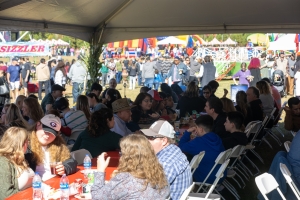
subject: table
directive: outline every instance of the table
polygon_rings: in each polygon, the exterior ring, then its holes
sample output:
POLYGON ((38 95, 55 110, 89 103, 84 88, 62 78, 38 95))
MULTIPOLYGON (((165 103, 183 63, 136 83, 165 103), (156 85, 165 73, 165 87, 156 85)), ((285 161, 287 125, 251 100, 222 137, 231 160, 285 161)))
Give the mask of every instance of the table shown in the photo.
MULTIPOLYGON (((119 156, 119 151, 110 151, 112 152, 107 152, 109 157, 111 157, 109 165, 106 169, 105 181, 106 180, 110 180, 112 172, 117 169, 119 161, 120 155, 119 156)), ((31 187, 19 192, 5 199, 8 200, 32 200, 32 195, 33 191, 31 187)), ((78 166, 77 167, 77 173, 73 174, 67 176, 69 180, 69 184, 73 183, 77 178, 84 179, 84 175, 79 171, 84 169, 82 165, 78 166)), ((60 185, 60 180, 61 176, 56 176, 46 181, 44 181, 44 183, 56 189, 58 189, 60 185)), ((92 169, 96 169, 97 165, 97 157, 92 159, 92 169)), ((78 200, 74 196, 70 196, 70 200, 78 200)))

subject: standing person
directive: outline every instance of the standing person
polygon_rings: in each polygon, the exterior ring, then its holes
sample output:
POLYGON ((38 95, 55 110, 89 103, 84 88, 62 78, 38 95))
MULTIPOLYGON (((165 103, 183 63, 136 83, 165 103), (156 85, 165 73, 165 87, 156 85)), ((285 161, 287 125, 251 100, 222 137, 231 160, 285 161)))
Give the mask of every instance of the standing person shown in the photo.
POLYGON ((176 200, 180 199, 181 196, 187 187, 188 188, 192 184, 192 180, 191 169, 188 161, 185 154, 183 154, 181 150, 177 146, 173 144, 174 142, 174 135, 175 133, 174 128, 171 124, 166 121, 162 120, 157 120, 159 121, 154 122, 149 129, 143 129, 141 130, 151 144, 158 159, 163 168, 169 184, 170 184, 170 193, 171 199, 176 200))
POLYGON ((18 60, 17 58, 13 58, 12 61, 12 65, 9 66, 7 70, 7 80, 10 87, 10 89, 12 92, 12 99, 15 100, 19 94, 19 88, 22 83, 21 70, 20 66, 18 64, 18 60))
POLYGON ((168 79, 168 73, 172 66, 172 62, 165 56, 163 62, 161 64, 161 70, 163 81, 164 82, 166 82, 166 79, 168 79))
POLYGON ((249 38, 246 46, 248 50, 248 60, 252 59, 253 55, 252 56, 253 52, 253 48, 254 46, 252 42, 251 43, 251 38, 250 40, 249 38))
POLYGON ((244 61, 242 64, 241 62, 241 70, 237 72, 237 73, 232 76, 233 80, 236 85, 238 85, 235 79, 236 78, 238 77, 239 79, 239 84, 242 85, 243 85, 243 84, 248 86, 249 88, 249 81, 251 74, 249 70, 245 68, 247 67, 247 65, 244 61))
POLYGON ((143 57, 139 57, 137 60, 136 64, 138 68, 139 72, 138 75, 138 85, 141 86, 142 84, 142 74, 144 62, 144 58, 143 57))
POLYGON ((190 63, 190 68, 189 79, 189 83, 193 81, 196 82, 197 87, 199 84, 198 77, 197 77, 199 74, 202 63, 202 59, 200 57, 196 57, 194 61, 191 57, 191 61, 189 57, 186 57, 185 60, 185 62, 190 63))
POLYGON ((61 60, 61 56, 58 56, 57 58, 57 62, 54 57, 52 60, 48 61, 48 64, 50 72, 50 83, 49 87, 51 90, 51 87, 54 83, 54 76, 57 63, 59 63, 61 60))
POLYGON ((45 92, 45 96, 49 93, 50 77, 50 72, 49 67, 45 64, 45 60, 43 57, 40 61, 40 63, 36 68, 36 76, 39 84, 39 88, 38 92, 39 100, 42 100, 42 89, 44 86, 45 92))
POLYGON ((66 75, 65 64, 63 62, 59 62, 55 70, 54 79, 54 83, 59 85, 65 88, 66 80, 66 75))
POLYGON ((158 90, 158 89, 161 83, 162 83, 162 79, 161 75, 158 70, 159 69, 155 69, 154 80, 154 87, 157 92, 158 90))
POLYGON ((4 199, 16 193, 32 186, 32 180, 34 173, 32 169, 30 169, 24 157, 24 155, 26 152, 29 141, 29 134, 25 129, 16 127, 12 127, 5 131, 5 132, 0 143, 0 165, 1 169, 0 171, 0 175, 2 179, 1 182, 1 186, 0 199, 4 199))
POLYGON ((136 64, 133 64, 131 60, 130 64, 131 63, 129 67, 128 67, 129 83, 129 90, 134 90, 135 88, 136 79, 137 75, 139 72, 136 64))
POLYGON ((116 68, 115 70, 116 66, 114 62, 114 60, 115 59, 111 58, 109 64, 108 62, 107 66, 109 70, 109 74, 108 83, 110 79, 115 78, 115 72, 116 68))
POLYGON ((204 62, 205 62, 200 68, 199 76, 200 78, 201 87, 203 87, 209 83, 210 81, 215 80, 216 77, 218 77, 218 74, 216 68, 210 58, 210 56, 205 56, 204 58, 204 62))
POLYGON ((257 82, 261 80, 260 65, 260 60, 257 58, 252 58, 248 66, 249 71, 250 69, 251 76, 249 80, 250 80, 250 86, 254 86, 255 87, 257 82))
POLYGON ((262 53, 261 56, 260 63, 260 67, 261 77, 263 78, 267 77, 265 78, 270 78, 269 70, 268 68, 268 64, 266 62, 266 53, 262 53))
POLYGON ((293 96, 294 94, 294 74, 297 72, 295 71, 294 70, 294 66, 296 61, 295 58, 295 54, 293 53, 288 60, 287 78, 287 94, 293 96))
POLYGON ((134 199, 157 200, 168 199, 170 191, 168 185, 162 166, 159 163, 151 146, 147 140, 143 135, 133 134, 132 135, 122 138, 120 144, 122 155, 119 162, 118 168, 114 173, 114 175, 108 183, 105 183, 105 170, 109 164, 110 157, 106 158, 107 154, 103 153, 98 157, 97 166, 97 170, 95 173, 95 182, 91 189, 92 199, 104 200, 113 199, 134 199))
POLYGON ((174 62, 168 74, 168 77, 171 77, 172 82, 178 84, 180 86, 182 86, 183 83, 182 82, 183 79, 187 70, 186 66, 181 62, 179 57, 177 55, 174 59, 174 62))
POLYGON ((123 66, 121 62, 121 59, 117 59, 116 66, 116 80, 118 84, 121 82, 122 76, 122 68, 123 66))
POLYGON ((100 71, 102 75, 102 79, 101 83, 103 87, 106 85, 107 81, 108 74, 109 70, 107 66, 108 64, 108 60, 106 63, 102 63, 102 67, 101 67, 100 71))
POLYGON ((144 82, 144 86, 146 86, 150 88, 151 89, 152 89, 154 80, 154 75, 155 63, 150 61, 150 57, 148 57, 146 58, 146 62, 143 66, 142 75, 142 79, 143 81, 141 82, 144 82))
MULTIPOLYGON (((0 110, 2 110, 5 104, 9 103, 10 99, 10 95, 9 90, 7 93, 6 93, 1 94, 0 92, 0 110)), ((2 70, 0 70, 0 86, 6 85, 7 86, 8 86, 6 78, 4 75, 5 72, 2 70)))
POLYGON ((295 95, 299 100, 300 98, 300 68, 299 71, 296 72, 294 77, 295 81, 296 88, 295 89, 295 95))
POLYGON ((128 46, 126 46, 124 47, 125 57, 129 57, 129 50, 128 46))
POLYGON ((82 58, 81 54, 78 58, 78 60, 72 65, 68 76, 72 80, 73 86, 72 91, 73 99, 73 103, 76 103, 77 97, 83 92, 84 86, 84 81, 86 80, 87 74, 87 68, 85 64, 82 59, 82 58))
POLYGON ((30 63, 29 58, 26 58, 26 62, 25 63, 22 67, 21 73, 22 77, 22 81, 24 89, 24 95, 27 96, 28 96, 28 90, 27 88, 30 76, 31 65, 31 61, 30 63))

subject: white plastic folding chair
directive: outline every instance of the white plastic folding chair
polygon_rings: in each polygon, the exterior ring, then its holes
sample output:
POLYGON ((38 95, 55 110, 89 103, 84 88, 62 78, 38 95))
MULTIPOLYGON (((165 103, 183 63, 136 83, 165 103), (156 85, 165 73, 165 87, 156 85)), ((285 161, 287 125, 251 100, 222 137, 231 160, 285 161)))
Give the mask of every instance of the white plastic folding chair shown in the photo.
MULTIPOLYGON (((283 110, 287 103, 287 101, 285 101, 282 105, 280 109, 279 110, 278 114, 275 118, 274 121, 278 121, 280 118, 282 114, 283 110)), ((278 123, 272 126, 274 127, 271 128, 275 128, 284 138, 284 135, 279 126, 278 123)))
MULTIPOLYGON (((264 137, 260 140, 265 142, 271 147, 272 149, 272 147, 266 138, 267 136, 271 136, 278 144, 280 147, 282 144, 282 143, 278 137, 272 132, 272 129, 274 125, 274 122, 271 128, 269 128, 265 127, 264 132, 265 130, 265 134, 264 137)), ((268 124, 271 119, 274 115, 274 112, 275 114, 277 108, 274 108, 271 113, 267 124, 268 124)), ((277 117, 280 117, 279 114, 275 117, 277 120, 277 117)), ((275 123, 275 118, 274 121, 275 123)))
POLYGON ((191 170, 192 176, 198 167, 199 165, 199 164, 203 158, 205 154, 205 151, 201 151, 200 153, 194 156, 190 163, 191 170))
POLYGON ((300 199, 300 193, 297 187, 293 181, 291 177, 291 174, 289 170, 285 164, 281 163, 280 164, 280 169, 283 175, 286 180, 286 181, 289 185, 294 193, 298 200, 300 199))
POLYGON ((285 143, 284 141, 284 146, 287 152, 291 151, 290 150, 291 141, 290 143, 290 141, 286 141, 285 143))
POLYGON ((276 189, 282 198, 283 200, 287 200, 286 199, 279 188, 279 186, 277 182, 274 177, 270 174, 269 173, 265 173, 256 177, 255 180, 257 186, 260 191, 265 199, 268 200, 267 194, 276 189))
POLYGON ((188 196, 194 187, 195 183, 194 181, 192 184, 192 185, 187 188, 184 192, 180 198, 180 200, 186 200, 188 196))
POLYGON ((223 176, 226 169, 230 161, 230 159, 227 159, 221 166, 216 174, 216 178, 213 183, 214 184, 211 184, 210 188, 207 193, 191 193, 189 194, 187 199, 190 200, 220 200, 221 196, 217 194, 212 194, 212 193, 215 189, 219 181, 223 176))
POLYGON ((92 157, 89 151, 85 149, 82 149, 78 150, 71 152, 71 157, 77 161, 78 165, 81 165, 82 164, 84 159, 86 155, 90 155, 89 156, 91 159, 92 157))
POLYGON ((207 179, 209 178, 211 174, 214 170, 215 168, 218 164, 222 164, 230 157, 232 149, 228 149, 228 150, 221 152, 216 159, 215 162, 214 166, 212 168, 206 177, 203 181, 204 182, 197 182, 194 184, 199 185, 199 187, 197 191, 197 193, 201 190, 204 185, 208 186, 211 184, 206 184, 207 179))

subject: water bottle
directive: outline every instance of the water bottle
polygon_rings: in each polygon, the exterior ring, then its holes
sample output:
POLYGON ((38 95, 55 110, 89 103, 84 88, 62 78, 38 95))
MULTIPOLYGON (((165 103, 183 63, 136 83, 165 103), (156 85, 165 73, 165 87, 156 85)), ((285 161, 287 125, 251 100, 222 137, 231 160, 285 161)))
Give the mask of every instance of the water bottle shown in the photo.
POLYGON ((60 181, 61 198, 61 200, 69 200, 69 181, 65 173, 61 178, 60 181))
POLYGON ((35 174, 33 178, 32 184, 33 190, 33 200, 42 200, 42 180, 38 173, 35 173, 35 174))
POLYGON ((86 155, 83 162, 84 168, 86 170, 92 169, 91 168, 91 159, 87 153, 86 155))

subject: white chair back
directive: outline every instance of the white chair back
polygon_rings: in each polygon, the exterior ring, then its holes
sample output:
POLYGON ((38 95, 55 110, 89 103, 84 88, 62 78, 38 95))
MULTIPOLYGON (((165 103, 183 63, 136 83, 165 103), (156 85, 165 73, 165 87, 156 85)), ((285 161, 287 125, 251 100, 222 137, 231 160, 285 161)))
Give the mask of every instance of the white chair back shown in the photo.
POLYGON ((276 189, 279 193, 282 198, 282 199, 286 200, 284 196, 279 188, 279 186, 277 182, 274 177, 270 174, 269 173, 265 173, 256 177, 255 180, 257 186, 260 191, 265 199, 268 200, 268 199, 266 195, 267 194, 276 189))
POLYGON ((182 195, 181 194, 180 200, 186 200, 188 196, 194 187, 195 183, 194 181, 192 184, 193 185, 191 185, 186 189, 182 195))
POLYGON ((287 103, 287 101, 285 101, 282 105, 280 109, 279 110, 278 114, 275 118, 274 121, 276 121, 281 117, 283 110, 287 103))
POLYGON ((198 168, 199 164, 203 158, 205 154, 205 151, 200 152, 198 155, 196 155, 194 156, 190 163, 191 170, 192 174, 193 175, 197 168, 198 168))
POLYGON ((290 150, 291 141, 290 143, 290 141, 286 141, 285 143, 284 141, 284 146, 287 152, 291 151, 290 150))
POLYGON ((212 194, 212 193, 214 190, 219 181, 223 176, 226 169, 230 161, 230 159, 227 159, 221 166, 216 174, 216 178, 213 183, 210 187, 209 191, 206 193, 191 193, 188 195, 188 199, 190 200, 203 199, 220 199, 220 196, 216 194, 212 194))
POLYGON ((240 156, 240 155, 243 151, 245 147, 246 146, 240 145, 236 145, 238 146, 235 146, 232 150, 230 157, 231 158, 235 158, 240 156))
POLYGON ((246 127, 244 132, 246 133, 247 138, 249 137, 251 133, 255 133, 254 134, 259 131, 260 127, 262 126, 262 122, 260 121, 252 121, 251 123, 250 121, 246 127))
POLYGON ((78 165, 84 164, 83 163, 83 161, 86 155, 90 155, 89 156, 92 160, 92 157, 89 151, 85 149, 82 149, 78 150, 71 152, 71 157, 77 161, 78 165))
POLYGON ((285 164, 281 163, 280 164, 280 169, 283 175, 286 180, 286 181, 289 185, 294 193, 298 200, 300 199, 300 193, 297 187, 293 181, 291 177, 291 174, 289 170, 286 166, 285 164))

